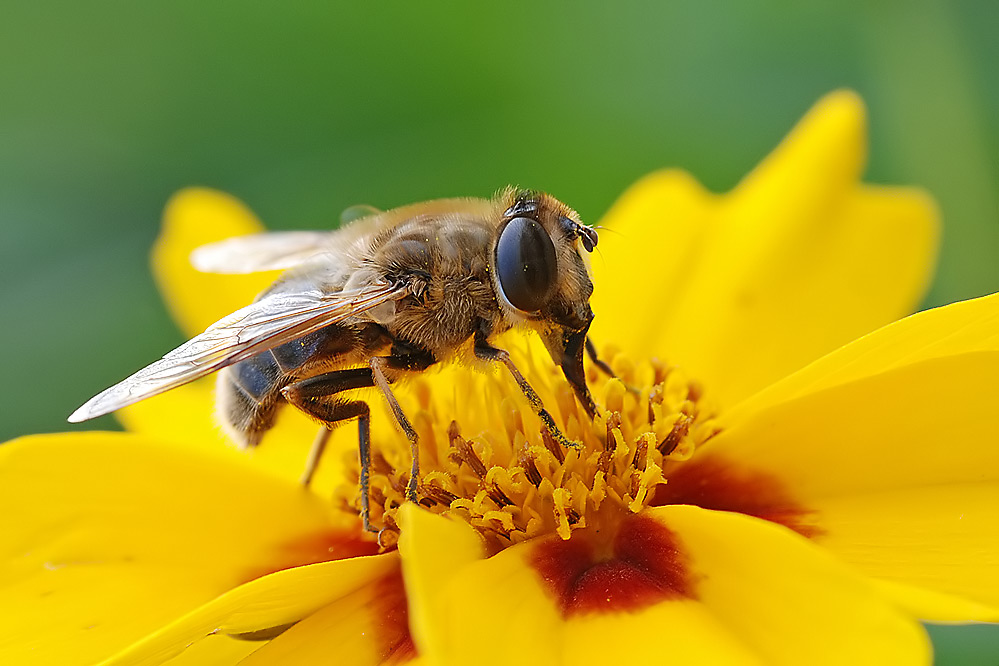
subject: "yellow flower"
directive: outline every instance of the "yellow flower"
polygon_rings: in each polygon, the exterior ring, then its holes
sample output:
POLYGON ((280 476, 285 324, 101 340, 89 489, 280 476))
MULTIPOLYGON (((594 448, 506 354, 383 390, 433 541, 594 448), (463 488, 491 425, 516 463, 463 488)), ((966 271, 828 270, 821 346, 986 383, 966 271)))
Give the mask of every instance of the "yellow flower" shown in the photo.
MULTIPOLYGON (((913 309, 926 283, 937 239, 934 204, 918 191, 858 184, 864 160, 864 112, 855 94, 840 91, 822 100, 781 146, 729 194, 713 196, 680 171, 652 174, 628 191, 606 216, 595 270, 594 333, 622 381, 587 372, 602 414, 590 425, 557 372, 529 341, 504 339, 568 435, 587 445, 581 453, 546 445, 537 421, 506 376, 452 367, 413 381, 401 396, 422 437, 421 507, 401 503, 406 447, 387 413, 372 418, 373 441, 381 456, 373 480, 374 518, 399 535, 398 547, 383 551, 356 527, 356 433, 340 428, 309 493, 296 485, 315 426, 288 409, 260 448, 247 455, 230 450, 211 419, 211 382, 191 384, 121 411, 129 432, 34 436, 0 447, 0 492, 6 508, 0 526, 0 663, 38 664, 349 664, 826 663, 929 663, 931 649, 918 621, 999 620, 999 478, 995 377, 999 376, 999 297, 986 297, 895 320, 913 309)), ((195 274, 186 263, 193 246, 260 228, 243 205, 214 191, 189 189, 171 201, 153 262, 167 301, 189 334, 249 301, 273 276, 233 277, 195 274)))

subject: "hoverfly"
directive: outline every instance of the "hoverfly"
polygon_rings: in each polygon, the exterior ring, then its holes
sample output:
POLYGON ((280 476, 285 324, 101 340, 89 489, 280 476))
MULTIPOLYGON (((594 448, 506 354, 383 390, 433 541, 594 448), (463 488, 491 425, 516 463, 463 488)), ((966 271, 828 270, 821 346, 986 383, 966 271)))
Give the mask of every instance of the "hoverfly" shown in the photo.
POLYGON ((517 326, 537 333, 571 385, 581 406, 592 419, 596 410, 582 371, 584 348, 596 364, 607 371, 586 335, 594 315, 588 302, 593 289, 583 252, 591 252, 599 239, 594 229, 581 223, 576 212, 547 194, 508 188, 490 200, 470 198, 436 200, 373 213, 333 232, 274 232, 234 238, 200 248, 191 255, 195 267, 205 272, 234 273, 287 269, 277 281, 249 305, 225 317, 162 358, 89 400, 69 417, 70 423, 95 418, 218 371, 217 410, 228 435, 245 447, 256 446, 287 402, 323 424, 311 450, 302 483, 308 484, 334 425, 357 418, 361 467, 361 518, 369 530, 370 410, 365 402, 347 397, 352 389, 378 387, 411 445, 412 463, 406 497, 415 502, 419 469, 417 434, 393 394, 391 384, 401 377, 457 357, 470 346, 476 359, 502 364, 509 371, 553 438, 563 446, 574 446, 560 431, 539 397, 505 351, 490 344, 494 336, 517 326))

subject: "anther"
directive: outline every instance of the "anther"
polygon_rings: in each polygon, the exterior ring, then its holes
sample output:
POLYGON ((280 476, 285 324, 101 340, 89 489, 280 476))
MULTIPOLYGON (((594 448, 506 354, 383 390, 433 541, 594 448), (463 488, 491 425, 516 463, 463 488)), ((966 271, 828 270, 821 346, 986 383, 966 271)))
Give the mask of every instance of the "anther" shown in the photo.
POLYGON ((541 434, 544 445, 555 457, 557 461, 561 464, 565 462, 565 455, 563 450, 547 428, 541 428, 541 434))
POLYGON ((604 449, 607 451, 612 451, 616 448, 617 444, 616 440, 614 436, 614 431, 619 429, 622 423, 621 414, 615 411, 610 413, 607 418, 606 425, 606 437, 604 443, 604 449))
POLYGON ((597 470, 604 473, 605 476, 610 474, 611 468, 613 461, 613 450, 608 449, 601 452, 597 464, 597 470))
MULTIPOLYGON (((472 439, 464 438, 457 421, 479 424, 484 411, 474 411, 476 421, 459 411, 439 425, 426 422, 439 414, 429 391, 420 403, 425 411, 418 414, 427 470, 413 474, 388 463, 405 459, 405 439, 388 440, 395 447, 371 450, 370 524, 375 532, 382 528, 380 542, 384 548, 398 535, 396 513, 413 490, 421 506, 434 513, 449 514, 467 521, 496 549, 552 532, 567 540, 577 529, 604 526, 603 517, 621 508, 634 513, 653 501, 655 486, 663 481, 665 457, 683 450, 685 458, 717 432, 712 407, 702 401, 700 386, 684 377, 682 371, 660 362, 634 369, 622 360, 614 365, 628 371, 621 375, 647 380, 653 374, 658 382, 644 386, 638 402, 626 394, 622 378, 604 382, 605 408, 597 418, 603 428, 584 420, 578 406, 558 403, 558 420, 540 406, 540 397, 529 387, 521 391, 542 423, 525 428, 527 409, 517 412, 489 434, 472 439), (567 425, 579 444, 565 438, 567 425), (568 449, 575 446, 587 447, 573 456, 568 449)), ((496 352, 494 360, 503 361, 507 354, 496 352)), ((487 395, 490 404, 503 396, 487 395)), ((568 392, 553 391, 561 400, 568 392)), ((551 385, 542 394, 553 394, 551 385)))
POLYGON ((536 487, 540 486, 543 478, 537 467, 536 463, 533 457, 530 453, 525 451, 520 454, 519 461, 521 467, 530 483, 536 487))
POLYGON ((450 432, 453 455, 452 459, 467 464, 480 479, 484 479, 487 473, 488 469, 475 452, 470 441, 463 438, 456 432, 450 432))
POLYGON ((663 400, 663 393, 661 389, 661 384, 656 384, 650 391, 648 399, 648 421, 649 425, 654 425, 656 420, 655 410, 655 406, 660 405, 661 407, 663 400))
POLYGON ((445 507, 449 507, 458 497, 458 496, 434 484, 422 484, 419 489, 422 498, 421 503, 424 501, 430 501, 431 505, 435 503, 439 504, 445 507))
POLYGON ((635 453, 633 457, 632 465, 637 469, 644 469, 648 446, 647 440, 644 437, 638 440, 635 453))
POLYGON ((372 472, 387 476, 391 475, 394 470, 394 468, 380 452, 376 450, 372 453, 371 466, 372 472))
POLYGON ((498 485, 494 484, 489 490, 488 495, 498 507, 511 506, 515 503, 501 490, 498 485))
POLYGON ((686 437, 694 418, 684 412, 674 424, 671 430, 663 440, 657 447, 660 452, 663 456, 667 456, 675 450, 682 440, 686 437))

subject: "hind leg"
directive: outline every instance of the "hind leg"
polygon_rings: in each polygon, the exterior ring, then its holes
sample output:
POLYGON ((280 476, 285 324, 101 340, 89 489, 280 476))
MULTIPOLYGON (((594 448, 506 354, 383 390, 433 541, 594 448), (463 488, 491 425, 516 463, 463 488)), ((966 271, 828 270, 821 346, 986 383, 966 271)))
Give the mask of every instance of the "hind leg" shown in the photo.
POLYGON ((351 368, 326 373, 295 382, 282 389, 283 396, 295 407, 327 424, 318 432, 310 450, 305 470, 300 481, 305 486, 309 485, 332 431, 332 425, 341 419, 327 417, 329 410, 339 403, 329 398, 343 391, 373 386, 373 377, 369 368, 351 368))
POLYGON ((306 467, 300 479, 301 485, 307 488, 310 484, 326 446, 332 433, 332 428, 325 425, 320 428, 311 446, 306 463, 306 467))
POLYGON ((371 452, 370 447, 370 411, 367 404, 361 401, 341 402, 332 397, 341 392, 361 388, 378 386, 387 400, 400 427, 409 439, 412 456, 412 464, 407 490, 407 499, 415 502, 419 471, 418 440, 415 431, 403 412, 389 387, 394 378, 387 375, 385 371, 420 371, 437 362, 431 353, 395 339, 389 356, 372 358, 368 367, 343 369, 326 373, 295 382, 282 389, 282 393, 289 403, 327 425, 317 436, 310 452, 308 465, 302 481, 308 483, 329 438, 329 432, 337 422, 354 418, 359 418, 359 438, 361 514, 365 529, 378 532, 370 526, 370 508, 369 485, 371 452))
MULTIPOLYGON (((360 464, 360 477, 359 482, 361 497, 361 506, 360 515, 365 530, 373 532, 380 531, 370 525, 370 519, 369 477, 370 473, 370 411, 368 405, 361 401, 349 401, 335 404, 313 415, 327 422, 323 429, 317 437, 317 444, 321 439, 320 452, 325 445, 333 426, 338 422, 354 419, 358 419, 358 441, 360 464)), ((311 470, 307 470, 305 476, 311 478, 311 470)), ((302 409, 310 413, 308 409, 302 409)))
POLYGON ((370 409, 364 401, 339 401, 332 397, 341 392, 353 389, 373 386, 374 380, 370 368, 354 368, 327 373, 291 384, 282 390, 284 397, 297 408, 324 423, 313 444, 302 480, 305 486, 309 483, 334 426, 340 422, 358 418, 358 431, 360 468, 361 516, 365 530, 377 532, 370 524, 369 518, 370 434, 370 409))

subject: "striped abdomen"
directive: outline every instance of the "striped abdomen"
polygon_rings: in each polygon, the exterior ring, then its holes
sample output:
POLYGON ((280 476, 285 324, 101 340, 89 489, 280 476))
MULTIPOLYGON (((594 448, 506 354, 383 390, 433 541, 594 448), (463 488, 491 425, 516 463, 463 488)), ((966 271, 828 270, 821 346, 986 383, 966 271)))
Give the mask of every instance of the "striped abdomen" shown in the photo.
POLYGON ((223 369, 218 375, 216 402, 217 417, 230 436, 239 444, 246 447, 257 445, 264 433, 272 427, 278 408, 286 403, 280 391, 290 383, 352 362, 365 361, 373 342, 381 337, 377 325, 354 326, 332 325, 294 341, 284 344, 223 369))

